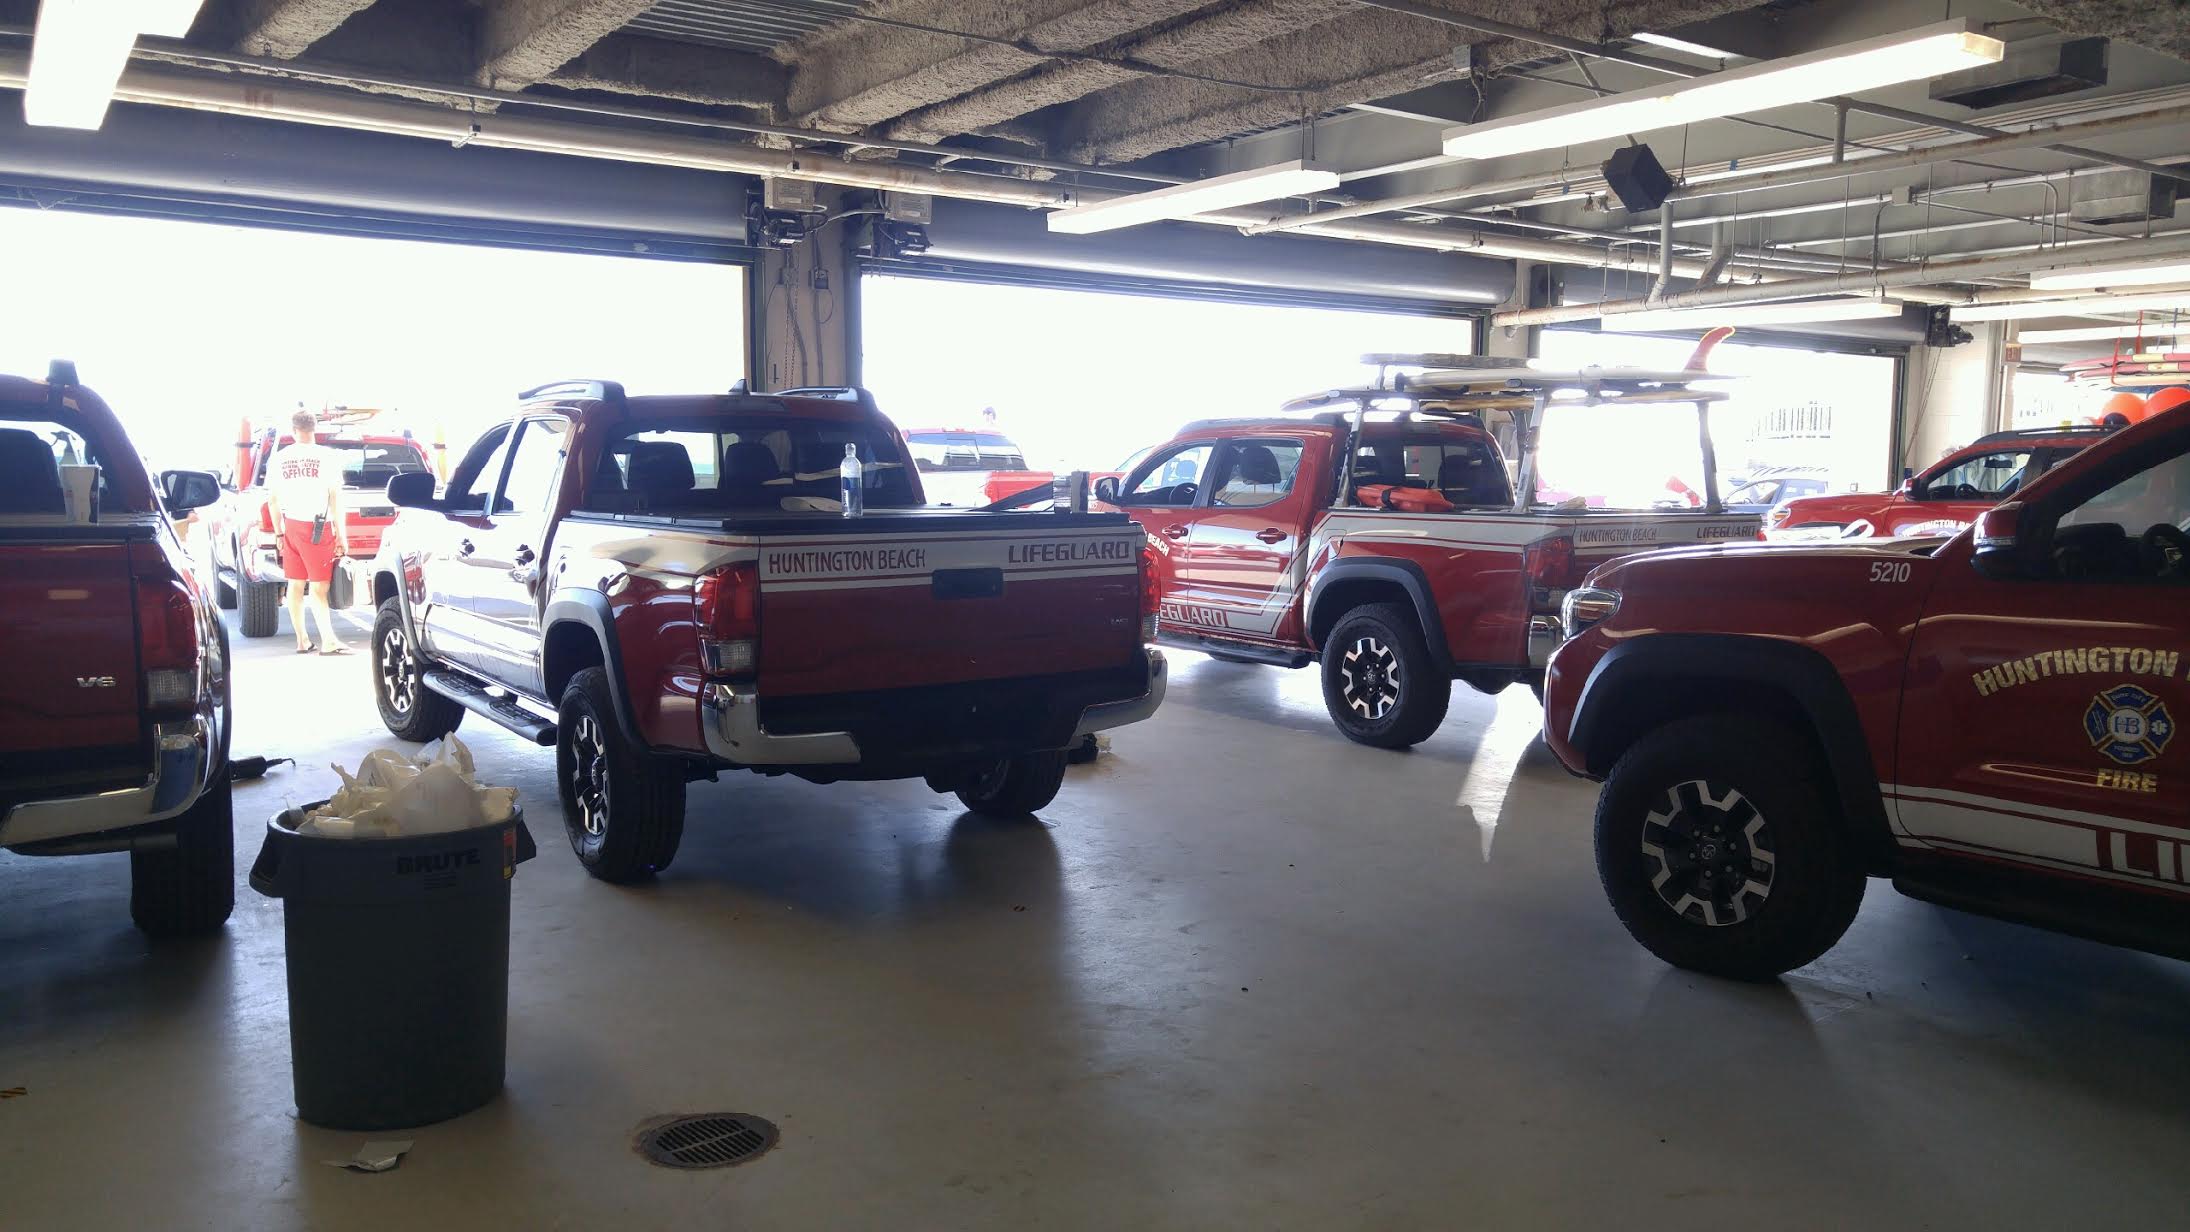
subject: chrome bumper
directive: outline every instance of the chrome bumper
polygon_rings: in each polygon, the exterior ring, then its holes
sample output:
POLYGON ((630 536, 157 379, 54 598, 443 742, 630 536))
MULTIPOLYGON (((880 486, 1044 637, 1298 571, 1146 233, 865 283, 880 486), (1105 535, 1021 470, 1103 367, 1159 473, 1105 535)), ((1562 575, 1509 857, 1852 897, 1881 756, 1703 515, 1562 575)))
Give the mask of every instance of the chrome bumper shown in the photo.
POLYGON ((1073 736, 1075 742, 1091 733, 1137 722, 1149 718, 1161 705, 1167 691, 1167 661, 1160 651, 1150 647, 1146 652, 1148 664, 1148 686, 1144 696, 1088 707, 1083 713, 1073 736))
POLYGON ((96 833, 168 820, 183 812, 196 802, 208 786, 218 735, 203 717, 157 724, 154 729, 154 762, 144 786, 83 796, 29 802, 13 806, 0 821, 0 848, 96 833))

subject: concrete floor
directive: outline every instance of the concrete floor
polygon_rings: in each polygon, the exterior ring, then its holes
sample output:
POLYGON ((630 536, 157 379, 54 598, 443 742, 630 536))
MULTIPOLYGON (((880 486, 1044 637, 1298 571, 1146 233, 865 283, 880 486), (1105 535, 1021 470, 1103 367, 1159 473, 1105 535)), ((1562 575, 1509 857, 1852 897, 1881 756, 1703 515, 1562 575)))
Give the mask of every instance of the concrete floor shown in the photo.
MULTIPOLYGON (((1592 787, 1565 777, 1532 738, 1539 712, 1522 689, 1493 701, 1462 689, 1439 737, 1409 755, 1356 748, 1329 729, 1310 675, 1181 657, 1168 707, 1071 780, 1041 824, 979 821, 915 783, 821 787, 745 776, 695 788, 683 854, 656 885, 619 889, 586 879, 559 834, 548 755, 482 724, 466 724, 485 777, 521 787, 542 854, 516 877, 508 1092, 481 1112, 422 1130, 400 1171, 364 1176, 321 1166, 363 1140, 297 1123, 290 1104, 280 906, 245 889, 224 938, 154 948, 128 926, 124 857, 39 862, 0 854, 0 1087, 25 1090, 0 1102, 0 1227, 43 1228, 1318 1228, 1994 1227, 2181 1226, 2190 1204, 2190 1067, 2181 1050, 2190 974, 2182 964, 2005 926, 1901 899, 1877 883, 1853 932, 1829 957, 1770 988, 1731 985, 1666 969, 1630 941, 1601 900, 1588 847, 1592 787), (754 1111, 782 1125, 781 1145, 745 1167, 691 1175, 655 1170, 629 1151, 632 1129, 657 1113, 754 1111)), ((362 660, 292 659, 285 637, 240 646, 238 751, 290 753, 308 764, 239 790, 239 872, 255 853, 264 816, 330 790, 327 769, 379 742, 362 660)))

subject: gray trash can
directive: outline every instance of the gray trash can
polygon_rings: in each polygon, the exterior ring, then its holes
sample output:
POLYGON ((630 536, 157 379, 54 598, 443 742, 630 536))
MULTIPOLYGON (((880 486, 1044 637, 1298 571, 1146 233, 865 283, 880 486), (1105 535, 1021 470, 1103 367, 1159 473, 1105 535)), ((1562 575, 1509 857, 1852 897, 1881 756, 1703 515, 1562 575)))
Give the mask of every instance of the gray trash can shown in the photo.
POLYGON ((510 891, 515 866, 537 854, 519 808, 505 823, 418 837, 339 839, 297 835, 295 828, 314 805, 285 811, 272 819, 249 880, 260 893, 283 900, 294 1094, 299 1117, 313 1124, 341 1130, 374 1131, 423 1125, 455 1117, 489 1102, 503 1086, 507 1011, 510 891))

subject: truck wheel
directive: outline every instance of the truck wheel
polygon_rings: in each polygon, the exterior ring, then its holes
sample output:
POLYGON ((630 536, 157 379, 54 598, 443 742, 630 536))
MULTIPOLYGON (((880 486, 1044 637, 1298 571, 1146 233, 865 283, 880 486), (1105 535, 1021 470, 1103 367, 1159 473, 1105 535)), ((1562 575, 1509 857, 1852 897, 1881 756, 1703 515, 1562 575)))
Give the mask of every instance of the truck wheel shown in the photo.
POLYGON ((580 862, 591 875, 616 884, 642 880, 670 866, 680 844, 685 814, 685 778, 682 771, 656 764, 627 740, 617 722, 606 670, 593 666, 576 673, 563 693, 558 717, 557 778, 566 831, 580 862))
MULTIPOLYGON (((217 552, 208 548, 208 563, 215 597, 218 607, 223 610, 234 610, 238 603, 238 593, 236 587, 223 573, 217 558, 217 552)), ((240 552, 236 559, 240 562, 240 552)))
POLYGON ((131 850, 131 915, 137 927, 149 936, 162 937, 200 934, 219 930, 232 912, 235 895, 232 797, 224 766, 219 777, 203 796, 173 823, 176 843, 172 848, 150 848, 131 850))
POLYGON ((1037 812, 1052 802, 1061 788, 1068 758, 1065 750, 1024 754, 1000 760, 955 794, 968 810, 981 815, 995 817, 1023 817, 1037 812))
POLYGON ((277 632, 283 587, 281 583, 256 583, 243 578, 239 584, 240 630, 244 636, 254 638, 271 637, 277 632))
POLYGON ((1428 738, 1444 720, 1450 697, 1450 681, 1437 671, 1411 611, 1390 603, 1360 606, 1342 616, 1324 644, 1322 672, 1326 708, 1339 730, 1351 740, 1375 747, 1394 749, 1410 747, 1428 738))
POLYGON ((1642 738, 1618 760, 1605 782, 1595 820, 1595 849, 1600 879, 1619 919, 1644 947, 1674 966, 1735 979, 1762 981, 1807 964, 1828 950, 1850 926, 1862 899, 1866 875, 1856 850, 1827 802, 1832 797, 1801 736, 1779 725, 1744 716, 1712 716, 1672 723, 1642 738))
POLYGON ((372 672, 377 708, 386 729, 399 739, 421 743, 435 740, 457 729, 466 711, 459 703, 425 688, 422 678, 426 665, 402 618, 398 598, 385 600, 376 613, 371 642, 372 672))

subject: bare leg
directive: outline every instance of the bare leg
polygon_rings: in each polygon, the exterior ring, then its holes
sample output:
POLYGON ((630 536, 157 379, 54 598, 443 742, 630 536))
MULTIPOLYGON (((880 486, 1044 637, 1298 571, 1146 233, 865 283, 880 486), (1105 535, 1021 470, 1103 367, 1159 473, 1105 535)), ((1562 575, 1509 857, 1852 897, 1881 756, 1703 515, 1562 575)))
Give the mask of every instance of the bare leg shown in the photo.
POLYGON ((330 586, 329 582, 311 582, 310 586, 309 599, 311 610, 321 632, 320 648, 323 653, 331 652, 342 646, 335 629, 328 597, 330 586))
POLYGON ((286 605, 299 650, 309 650, 311 645, 305 621, 304 608, 308 585, 305 581, 292 579, 287 582, 286 605))

